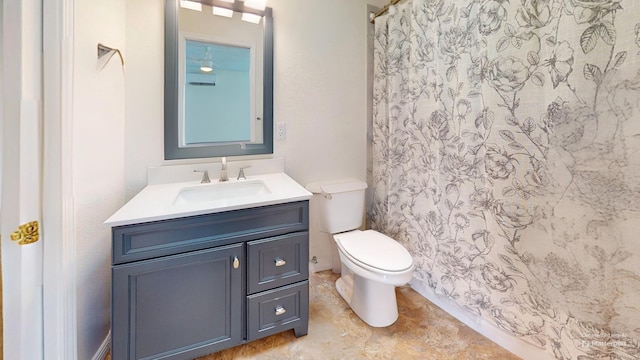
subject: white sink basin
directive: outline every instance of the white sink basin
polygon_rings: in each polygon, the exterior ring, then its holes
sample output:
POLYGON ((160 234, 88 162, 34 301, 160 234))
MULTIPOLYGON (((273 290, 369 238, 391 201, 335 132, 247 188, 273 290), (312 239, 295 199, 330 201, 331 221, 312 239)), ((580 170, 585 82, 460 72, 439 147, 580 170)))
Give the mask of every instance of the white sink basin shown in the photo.
POLYGON ((272 193, 267 185, 261 180, 247 180, 245 181, 223 182, 186 187, 181 189, 178 193, 174 201, 174 205, 199 203, 251 197, 272 193))
POLYGON ((283 172, 249 176, 246 180, 231 179, 221 183, 215 180, 208 184, 201 184, 197 181, 167 183, 150 185, 146 187, 105 222, 110 226, 117 226, 206 214, 305 200, 311 198, 312 194, 283 172))

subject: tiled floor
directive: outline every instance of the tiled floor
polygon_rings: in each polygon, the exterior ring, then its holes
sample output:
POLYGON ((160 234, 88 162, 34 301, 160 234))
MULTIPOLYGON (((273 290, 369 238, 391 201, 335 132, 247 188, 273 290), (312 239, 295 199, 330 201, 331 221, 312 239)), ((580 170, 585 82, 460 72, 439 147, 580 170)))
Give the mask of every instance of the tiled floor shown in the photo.
POLYGON ((319 359, 325 360, 342 359, 390 359, 451 360, 474 359, 515 360, 520 359, 474 331, 437 307, 408 287, 398 288, 397 293, 400 317, 392 326, 385 328, 372 328, 367 325, 354 314, 335 290, 334 283, 338 276, 330 271, 326 271, 310 275, 310 319, 308 335, 300 338, 295 338, 292 330, 200 358, 196 360, 247 359, 319 359))
MULTIPOLYGON (((308 335, 296 338, 291 330, 216 353, 197 358, 196 360, 288 359, 321 360, 393 359, 398 360, 410 359, 431 360, 478 360, 482 359, 501 360, 518 360, 519 358, 479 334, 434 305, 407 286, 396 289, 400 316, 396 323, 386 328, 371 328, 355 315, 335 290, 334 282, 339 276, 329 271, 318 273, 310 274, 310 317, 308 335)), ((106 359, 110 360, 109 354, 106 359)))

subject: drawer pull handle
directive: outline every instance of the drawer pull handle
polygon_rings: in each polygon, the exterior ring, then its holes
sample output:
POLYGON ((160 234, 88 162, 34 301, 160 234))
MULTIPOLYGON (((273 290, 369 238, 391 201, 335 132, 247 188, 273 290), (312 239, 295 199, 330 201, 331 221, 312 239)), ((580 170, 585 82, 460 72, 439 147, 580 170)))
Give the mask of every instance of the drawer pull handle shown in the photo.
POLYGON ((239 267, 239 260, 237 256, 234 256, 233 263, 233 268, 236 269, 239 267))
POLYGON ((276 258, 275 261, 275 266, 278 267, 283 266, 287 263, 286 262, 285 260, 280 258, 276 258))
POLYGON ((286 313, 286 309, 280 305, 278 305, 275 309, 275 315, 277 315, 278 316, 283 314, 286 313))

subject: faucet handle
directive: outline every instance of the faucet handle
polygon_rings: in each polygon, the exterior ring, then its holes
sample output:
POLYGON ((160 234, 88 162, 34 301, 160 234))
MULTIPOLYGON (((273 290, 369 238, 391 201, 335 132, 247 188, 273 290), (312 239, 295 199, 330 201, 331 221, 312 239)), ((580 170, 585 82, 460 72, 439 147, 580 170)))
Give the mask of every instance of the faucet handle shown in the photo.
POLYGON ((203 174, 203 176, 201 180, 201 183, 209 183, 211 182, 209 177, 208 172, 207 170, 194 170, 194 172, 202 172, 203 174))
POLYGON ((250 166, 245 166, 240 168, 237 178, 237 180, 246 179, 245 172, 244 174, 244 169, 247 168, 252 167, 250 166))
POLYGON ((221 166, 219 182, 224 182, 229 180, 227 173, 227 161, 226 157, 222 157, 221 160, 221 166))

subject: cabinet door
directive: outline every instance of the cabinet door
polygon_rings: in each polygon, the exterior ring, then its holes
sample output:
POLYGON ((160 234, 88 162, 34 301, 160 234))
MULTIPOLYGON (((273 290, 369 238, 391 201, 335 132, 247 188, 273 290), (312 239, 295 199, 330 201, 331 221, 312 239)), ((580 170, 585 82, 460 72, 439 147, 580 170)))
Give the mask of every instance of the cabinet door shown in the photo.
POLYGON ((232 245, 116 266, 112 268, 112 359, 184 359, 206 354, 241 343, 243 339, 242 330, 243 288, 244 248, 242 244, 232 245))

